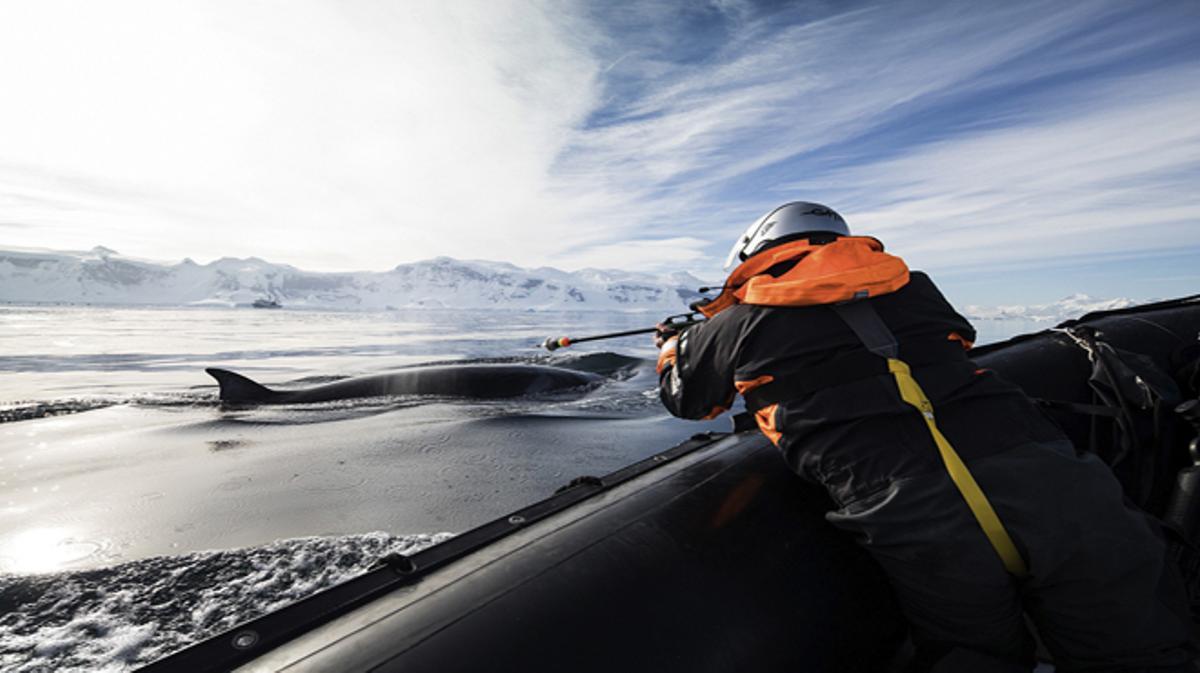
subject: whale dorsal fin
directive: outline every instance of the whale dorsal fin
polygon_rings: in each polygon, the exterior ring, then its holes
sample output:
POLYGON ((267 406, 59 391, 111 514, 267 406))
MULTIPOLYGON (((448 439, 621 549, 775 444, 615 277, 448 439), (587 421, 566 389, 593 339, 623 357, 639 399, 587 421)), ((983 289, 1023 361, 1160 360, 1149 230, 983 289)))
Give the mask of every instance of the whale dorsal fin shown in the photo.
POLYGON ((272 390, 242 375, 226 370, 218 368, 206 368, 205 371, 216 379, 219 385, 219 399, 224 402, 264 402, 277 397, 282 394, 272 390))

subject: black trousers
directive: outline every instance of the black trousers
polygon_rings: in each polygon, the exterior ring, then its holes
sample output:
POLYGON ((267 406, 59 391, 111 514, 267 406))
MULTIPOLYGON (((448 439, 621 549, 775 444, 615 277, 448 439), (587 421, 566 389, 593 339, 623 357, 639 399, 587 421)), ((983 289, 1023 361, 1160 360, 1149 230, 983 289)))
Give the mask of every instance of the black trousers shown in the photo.
POLYGON ((1025 445, 969 463, 969 467, 1026 560, 1030 574, 1021 580, 1010 576, 946 473, 900 480, 826 516, 834 525, 852 532, 888 574, 908 619, 919 651, 952 651, 955 647, 990 655, 1030 671, 1033 666, 1034 642, 1025 625, 1027 612, 1060 671, 1114 672, 1186 670, 1196 655, 1182 585, 1167 559, 1161 535, 1149 517, 1125 504, 1120 486, 1106 466, 1094 456, 1077 456, 1071 443, 1065 441, 1025 445))

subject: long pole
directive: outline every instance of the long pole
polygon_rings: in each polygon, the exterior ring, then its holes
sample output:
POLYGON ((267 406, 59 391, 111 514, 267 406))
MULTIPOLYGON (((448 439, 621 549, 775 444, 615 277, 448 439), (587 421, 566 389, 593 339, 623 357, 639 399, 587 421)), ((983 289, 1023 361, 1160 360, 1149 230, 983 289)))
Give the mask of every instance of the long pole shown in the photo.
POLYGON ((576 338, 565 336, 557 338, 552 337, 548 337, 542 345, 548 350, 552 351, 578 343, 599 340, 654 333, 658 329, 655 327, 638 329, 576 338))
MULTIPOLYGON (((548 350, 552 351, 578 343, 653 333, 659 330, 658 326, 582 337, 572 337, 566 336, 555 338, 550 336, 541 345, 548 350)), ((694 317, 694 313, 670 316, 661 323, 666 326, 680 330, 703 321, 694 317)))

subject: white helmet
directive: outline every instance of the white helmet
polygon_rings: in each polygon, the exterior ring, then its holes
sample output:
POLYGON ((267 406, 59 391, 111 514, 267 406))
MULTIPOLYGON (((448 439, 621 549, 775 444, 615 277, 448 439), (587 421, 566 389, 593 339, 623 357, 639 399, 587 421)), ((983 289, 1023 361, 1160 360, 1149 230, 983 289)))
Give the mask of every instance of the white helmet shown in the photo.
POLYGON ((729 268, 736 260, 744 261, 774 241, 801 234, 818 233, 826 233, 849 237, 850 232, 847 224, 839 214, 824 205, 810 202, 796 201, 781 205, 755 221, 735 243, 725 264, 725 268, 729 268))

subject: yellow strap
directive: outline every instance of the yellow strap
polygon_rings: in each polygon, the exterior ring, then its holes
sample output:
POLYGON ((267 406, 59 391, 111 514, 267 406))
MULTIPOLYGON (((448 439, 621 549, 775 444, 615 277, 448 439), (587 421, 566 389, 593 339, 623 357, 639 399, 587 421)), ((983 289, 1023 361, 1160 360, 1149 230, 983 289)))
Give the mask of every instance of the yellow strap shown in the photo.
POLYGON ((937 427, 932 405, 912 375, 908 365, 898 359, 888 358, 888 366, 896 381, 903 400, 920 411, 943 460, 950 477, 960 492, 1009 573, 1021 577, 1027 574, 1026 566, 1015 545, 991 505, 960 457, 937 427))

